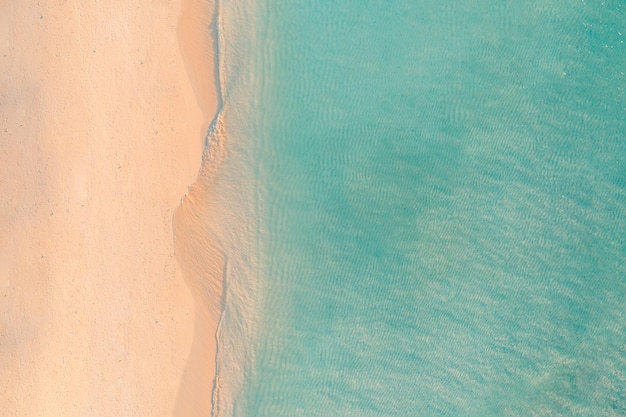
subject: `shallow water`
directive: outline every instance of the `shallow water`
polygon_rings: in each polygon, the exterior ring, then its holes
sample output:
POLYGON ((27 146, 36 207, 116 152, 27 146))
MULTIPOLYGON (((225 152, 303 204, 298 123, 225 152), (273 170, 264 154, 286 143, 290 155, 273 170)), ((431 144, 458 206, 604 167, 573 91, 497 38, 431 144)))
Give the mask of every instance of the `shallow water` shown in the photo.
POLYGON ((241 0, 223 0, 220 4, 221 55, 224 96, 224 125, 230 140, 221 180, 225 224, 239 224, 236 232, 222 231, 225 251, 229 253, 226 303, 220 345, 221 416, 618 416, 626 413, 626 79, 624 75, 626 8, 621 1, 461 1, 265 0, 254 7, 241 0))

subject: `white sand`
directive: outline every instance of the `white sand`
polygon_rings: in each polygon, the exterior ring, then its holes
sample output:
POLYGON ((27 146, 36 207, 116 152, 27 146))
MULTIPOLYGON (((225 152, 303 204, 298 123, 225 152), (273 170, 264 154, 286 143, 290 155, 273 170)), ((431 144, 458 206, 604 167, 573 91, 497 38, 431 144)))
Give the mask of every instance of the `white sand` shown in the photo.
POLYGON ((208 416, 214 367, 216 317, 221 286, 221 258, 208 242, 201 250, 202 257, 195 259, 202 235, 190 240, 193 209, 188 203, 177 215, 177 247, 181 268, 174 255, 172 214, 198 172, 206 129, 216 110, 212 45, 208 27, 212 11, 197 0, 189 0, 182 8, 178 1, 163 2, 26 0, 0 2, 0 416, 208 416), (203 268, 209 271, 200 278, 196 277, 203 268))

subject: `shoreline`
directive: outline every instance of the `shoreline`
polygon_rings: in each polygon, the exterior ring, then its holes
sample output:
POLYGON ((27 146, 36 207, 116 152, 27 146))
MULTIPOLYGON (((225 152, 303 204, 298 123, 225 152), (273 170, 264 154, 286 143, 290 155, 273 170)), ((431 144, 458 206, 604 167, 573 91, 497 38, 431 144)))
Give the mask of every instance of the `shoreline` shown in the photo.
POLYGON ((201 190, 205 136, 219 107, 218 85, 201 69, 215 70, 215 52, 200 39, 213 16, 213 3, 204 4, 196 0, 155 5, 84 3, 75 0, 59 5, 50 1, 27 0, 19 4, 0 4, 0 62, 0 138, 5 145, 0 155, 0 230, 0 362, 5 378, 0 379, 0 407, 7 416, 36 415, 45 417, 58 415, 129 416, 159 415, 192 416, 211 408, 215 362, 203 355, 215 351, 215 333, 206 322, 217 328, 222 276, 216 273, 212 280, 194 281, 198 269, 222 271, 222 254, 198 240, 195 226, 204 222, 201 200, 209 198, 209 190, 201 190), (199 368, 200 357, 210 364, 199 368), (211 257, 195 258, 200 253, 211 257), (206 292, 212 288, 218 296, 206 292))
POLYGON ((219 41, 218 14, 219 0, 213 0, 209 6, 203 0, 182 0, 178 31, 180 48, 190 81, 195 91, 198 104, 205 117, 203 126, 204 140, 201 163, 194 182, 189 185, 187 193, 181 197, 180 203, 173 213, 173 238, 177 262, 183 272, 183 276, 196 302, 196 311, 194 323, 194 338, 178 393, 173 415, 179 417, 204 415, 216 416, 217 397, 219 392, 217 369, 218 330, 223 310, 225 277, 228 258, 213 233, 212 226, 217 220, 209 209, 215 194, 214 179, 218 168, 224 156, 224 139, 219 124, 222 102, 219 72, 219 41), (209 68, 213 69, 209 77, 209 68))

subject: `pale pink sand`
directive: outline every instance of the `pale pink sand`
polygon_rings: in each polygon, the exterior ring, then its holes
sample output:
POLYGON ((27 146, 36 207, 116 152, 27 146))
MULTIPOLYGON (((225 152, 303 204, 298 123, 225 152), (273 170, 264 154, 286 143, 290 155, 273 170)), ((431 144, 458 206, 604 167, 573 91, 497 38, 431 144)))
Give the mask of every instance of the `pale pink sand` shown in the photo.
MULTIPOLYGON (((176 216, 177 262, 174 247, 173 212, 199 170, 205 132, 217 108, 209 27, 213 5, 196 0, 164 2, 20 0, 0 2, 0 416, 205 416, 210 408, 215 352, 215 331, 221 291, 222 255, 201 235, 196 234, 194 204, 185 203, 176 216)), ((194 192, 185 201, 194 201, 194 192)))

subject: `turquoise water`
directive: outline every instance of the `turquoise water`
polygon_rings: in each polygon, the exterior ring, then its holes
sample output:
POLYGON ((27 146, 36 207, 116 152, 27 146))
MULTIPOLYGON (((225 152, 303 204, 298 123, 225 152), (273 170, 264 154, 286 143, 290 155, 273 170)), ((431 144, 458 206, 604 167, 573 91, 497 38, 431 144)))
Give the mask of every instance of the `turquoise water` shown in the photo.
POLYGON ((224 166, 223 188, 231 204, 231 220, 245 223, 244 231, 225 238, 231 252, 219 363, 222 386, 220 416, 626 416, 626 68, 626 4, 621 1, 562 1, 268 0, 252 6, 249 1, 223 0, 220 4, 222 78, 224 93, 224 124, 229 136, 229 160, 224 166))

